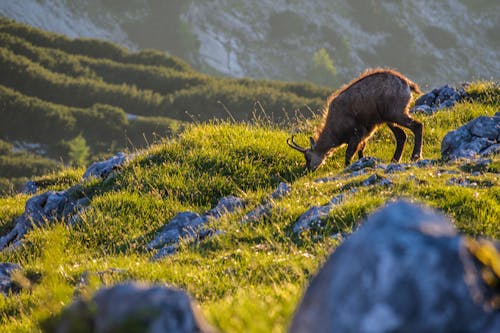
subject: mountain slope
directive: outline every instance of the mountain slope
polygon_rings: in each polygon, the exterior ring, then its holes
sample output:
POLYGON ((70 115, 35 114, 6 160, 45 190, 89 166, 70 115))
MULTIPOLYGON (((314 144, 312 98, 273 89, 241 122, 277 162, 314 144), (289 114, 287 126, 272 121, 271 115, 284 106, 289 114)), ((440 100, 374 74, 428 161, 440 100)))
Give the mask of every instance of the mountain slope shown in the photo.
POLYGON ((73 39, 36 29, 5 18, 0 18, 0 139, 11 145, 11 153, 16 149, 43 156, 45 160, 23 154, 27 160, 33 159, 33 167, 16 170, 13 161, 19 161, 21 156, 13 156, 0 169, 0 193, 17 186, 29 176, 38 175, 54 167, 57 160, 71 164, 91 156, 107 154, 126 147, 142 147, 154 141, 158 136, 172 135, 186 122, 219 119, 233 119, 251 121, 255 118, 264 117, 271 121, 284 122, 297 112, 316 112, 321 109, 329 92, 327 88, 308 84, 221 78, 199 73, 179 59, 154 50, 131 52, 113 43, 92 39, 73 39), (13 186, 10 179, 12 174, 20 175, 13 186), (44 161, 45 167, 34 167, 44 161), (34 171, 33 175, 19 170, 34 171))
MULTIPOLYGON (((166 140, 139 152, 118 172, 102 181, 95 178, 75 187, 90 203, 75 225, 60 221, 32 229, 25 236, 21 247, 0 251, 0 262, 15 262, 23 267, 18 278, 22 291, 0 300, 0 322, 4 331, 33 331, 57 318, 63 306, 71 302, 75 294, 88 297, 102 285, 113 285, 129 279, 165 283, 185 289, 199 302, 210 323, 225 332, 257 332, 284 331, 308 281, 330 252, 353 230, 361 219, 387 201, 402 197, 437 208, 452 218, 457 228, 468 235, 500 238, 500 215, 499 156, 493 156, 486 166, 474 160, 450 162, 440 160, 440 143, 446 133, 481 115, 494 115, 500 108, 499 90, 490 84, 476 83, 467 88, 472 98, 429 116, 423 114, 417 115, 425 127, 424 157, 432 160, 419 166, 411 165, 391 174, 385 174, 378 168, 366 168, 363 173, 343 172, 343 148, 333 154, 324 167, 313 173, 303 170, 303 157, 285 144, 292 129, 284 130, 268 124, 227 123, 190 124, 178 137, 166 140), (217 232, 206 239, 183 239, 174 254, 157 261, 150 261, 155 252, 146 246, 170 219, 183 210, 201 213, 215 206, 220 197, 234 195, 244 199, 244 207, 207 224, 217 232), (297 235, 293 227, 298 218, 312 206, 323 205, 340 194, 344 195, 317 227, 297 235), (291 184, 291 192, 284 197, 272 200, 273 207, 266 215, 251 222, 242 223, 243 216, 264 201, 281 181, 291 184), (387 179, 390 183, 363 183, 374 174, 387 179)), ((62 190, 79 183, 84 169, 67 169, 63 173, 48 175, 35 180, 40 184, 37 194, 50 190, 62 190)), ((0 216, 2 235, 12 228, 29 196, 0 197, 0 216)), ((393 136, 387 128, 381 128, 368 144, 366 154, 389 162, 394 149, 393 136)), ((318 119, 299 124, 302 132, 296 139, 305 141, 318 119)), ((409 139, 402 162, 408 162, 412 143, 409 139)))
POLYGON ((407 3, 398 1, 379 3, 372 1, 319 0, 306 2, 284 0, 253 3, 236 0, 218 0, 207 2, 183 1, 164 2, 155 0, 121 2, 120 6, 100 1, 89 1, 84 4, 77 1, 59 1, 49 0, 41 4, 28 1, 5 2, 0 5, 0 14, 18 19, 31 25, 73 36, 97 37, 118 42, 124 45, 139 48, 151 47, 166 50, 187 60, 199 69, 209 72, 216 71, 227 75, 290 80, 317 80, 310 69, 315 52, 323 47, 333 60, 340 78, 328 84, 334 86, 355 76, 366 68, 380 66, 397 68, 421 84, 439 84, 483 78, 497 78, 500 74, 500 62, 497 50, 500 46, 496 33, 500 28, 500 6, 497 1, 479 1, 457 0, 407 3))

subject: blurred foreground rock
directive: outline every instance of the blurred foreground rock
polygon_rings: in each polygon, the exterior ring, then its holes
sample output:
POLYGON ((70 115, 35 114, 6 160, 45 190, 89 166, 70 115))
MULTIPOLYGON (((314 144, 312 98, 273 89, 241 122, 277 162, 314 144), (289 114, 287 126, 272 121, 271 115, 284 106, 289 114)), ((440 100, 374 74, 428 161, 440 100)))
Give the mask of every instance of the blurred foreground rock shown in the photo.
POLYGON ((368 218, 362 227, 337 248, 311 283, 293 319, 290 332, 372 332, 500 332, 500 246, 491 242, 459 236, 447 219, 435 212, 404 202, 398 202, 388 205, 368 218))
POLYGON ((90 301, 78 300, 64 310, 58 322, 54 324, 54 331, 58 333, 84 332, 95 333, 124 332, 173 333, 208 333, 216 331, 206 323, 197 307, 185 292, 159 285, 149 286, 136 283, 127 283, 97 291, 90 301))
POLYGON ((443 159, 449 159, 466 158, 471 159, 479 156, 484 157, 492 154, 496 154, 500 152, 500 112, 497 112, 493 117, 483 116, 477 117, 466 124, 453 131, 449 132, 443 139, 441 145, 441 154, 443 159))

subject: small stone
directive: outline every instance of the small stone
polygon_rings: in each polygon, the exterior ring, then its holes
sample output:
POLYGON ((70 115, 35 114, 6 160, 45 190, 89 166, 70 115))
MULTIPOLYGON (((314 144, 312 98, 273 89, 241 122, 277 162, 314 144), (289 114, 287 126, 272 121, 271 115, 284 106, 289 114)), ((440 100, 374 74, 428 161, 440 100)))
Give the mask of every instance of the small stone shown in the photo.
POLYGON ((340 179, 340 177, 332 176, 330 177, 325 177, 319 178, 314 180, 314 183, 323 183, 332 182, 336 181, 340 179))
POLYGON ((149 250, 164 246, 166 244, 179 242, 181 238, 194 236, 199 229, 208 221, 207 217, 203 217, 196 213, 187 211, 179 213, 169 222, 164 226, 160 232, 147 246, 149 250))
POLYGON ((372 175, 361 183, 361 186, 365 186, 376 185, 386 186, 392 184, 392 182, 387 178, 377 174, 374 174, 372 175))
POLYGON ((420 168, 428 167, 437 163, 437 161, 435 160, 425 159, 423 159, 416 162, 416 166, 420 168))
POLYGON ((36 193, 38 189, 38 185, 35 181, 29 180, 23 185, 23 188, 21 189, 21 193, 26 194, 34 194, 36 193))
POLYGON ((271 198, 275 200, 278 199, 282 198, 287 195, 291 192, 291 187, 289 184, 282 182, 281 182, 276 189, 271 195, 271 198))
POLYGON ((344 173, 348 172, 359 171, 366 168, 375 168, 377 164, 381 162, 382 161, 378 159, 373 157, 363 157, 346 168, 344 169, 344 173))
POLYGON ((314 206, 309 209, 299 217, 299 218, 296 222, 293 227, 293 233, 299 234, 303 232, 312 228, 321 226, 322 221, 327 217, 332 208, 329 204, 324 206, 314 206))
POLYGON ((210 210, 203 215, 208 216, 218 219, 224 214, 227 213, 231 213, 235 211, 237 209, 243 207, 243 201, 242 199, 235 196, 228 196, 221 199, 220 199, 216 207, 210 210))
POLYGON ((270 213, 273 206, 271 203, 265 203, 267 204, 263 204, 259 205, 255 208, 249 212, 242 218, 241 223, 244 223, 255 222, 261 219, 265 216, 266 216, 270 213))
POLYGON ((11 278, 13 271, 21 269, 21 267, 17 264, 5 262, 0 264, 0 293, 3 293, 6 297, 10 292, 15 292, 19 290, 18 286, 13 282, 11 278))
POLYGON ((406 169, 402 164, 394 163, 390 163, 386 168, 384 172, 387 174, 395 173, 398 172, 402 172, 406 170, 406 169))
MULTIPOLYGON (((321 226, 325 218, 327 218, 331 210, 337 205, 344 201, 344 194, 341 193, 330 200, 326 205, 320 206, 313 206, 300 216, 298 220, 294 223, 293 230, 294 233, 299 234, 303 232, 312 228, 316 228, 321 226)), ((357 191, 356 189, 353 189, 349 192, 353 193, 357 191)))
POLYGON ((427 105, 423 104, 424 105, 418 105, 411 109, 411 113, 423 113, 429 115, 436 111, 437 110, 427 105))
POLYGON ((115 170, 122 167, 123 165, 128 159, 127 155, 121 152, 105 161, 96 162, 90 165, 83 175, 83 179, 85 180, 91 177, 95 177, 99 178, 104 179, 109 175, 115 170))

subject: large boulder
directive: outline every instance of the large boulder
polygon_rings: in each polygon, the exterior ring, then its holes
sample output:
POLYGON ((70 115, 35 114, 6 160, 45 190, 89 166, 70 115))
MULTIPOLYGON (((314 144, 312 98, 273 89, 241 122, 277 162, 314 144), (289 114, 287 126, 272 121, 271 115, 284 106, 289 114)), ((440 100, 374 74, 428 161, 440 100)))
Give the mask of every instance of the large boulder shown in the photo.
POLYGON ((483 240, 476 240, 458 235, 449 220, 437 213, 403 201, 388 205, 368 218, 362 227, 336 249, 319 272, 313 279, 293 319, 290 332, 457 332, 500 332, 500 245, 483 240))
POLYGON ((122 332, 175 333, 207 333, 216 331, 206 323, 197 307, 185 292, 175 289, 159 285, 149 286, 136 283, 127 283, 99 290, 90 301, 78 300, 66 309, 62 314, 58 322, 54 324, 54 331, 60 333, 80 332, 99 333, 122 332))
POLYGON ((446 159, 469 158, 483 157, 500 152, 500 112, 497 112, 493 117, 481 116, 472 120, 466 124, 453 131, 449 132, 443 139, 441 145, 441 150, 442 158, 446 159))

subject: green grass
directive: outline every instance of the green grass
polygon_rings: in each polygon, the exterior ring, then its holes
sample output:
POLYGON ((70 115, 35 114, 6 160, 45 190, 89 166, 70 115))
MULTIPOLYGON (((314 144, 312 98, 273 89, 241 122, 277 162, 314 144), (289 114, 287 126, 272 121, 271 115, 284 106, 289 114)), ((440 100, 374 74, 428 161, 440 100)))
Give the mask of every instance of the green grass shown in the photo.
MULTIPOLYGON (((284 332, 309 280, 340 241, 331 234, 352 231, 362 219, 389 200, 404 198, 437 208, 450 217, 459 230, 470 235, 500 239, 500 215, 499 156, 481 175, 471 176, 472 167, 456 163, 441 162, 426 168, 413 168, 389 176, 394 184, 390 187, 367 187, 347 196, 345 201, 334 209, 325 222, 324 228, 308 231, 299 236, 292 234, 293 222, 312 205, 322 205, 346 188, 367 178, 369 174, 322 184, 313 182, 317 178, 336 175, 342 171, 344 148, 339 149, 318 172, 310 173, 303 171, 303 157, 286 145, 286 139, 292 131, 267 124, 248 124, 221 122, 188 125, 181 134, 141 151, 119 174, 101 183, 94 181, 84 184, 82 189, 91 199, 91 204, 78 225, 71 228, 60 222, 30 231, 26 236, 23 247, 13 251, 0 251, 0 262, 16 262, 22 266, 22 274, 25 278, 22 293, 0 299, 0 325, 4 332, 40 331, 42 325, 57 317, 65 306, 71 303, 75 293, 88 298, 96 289, 131 279, 173 285, 186 290, 196 299, 209 322, 224 332, 284 332), (183 242, 176 254, 156 262, 149 261, 152 255, 145 247, 161 227, 178 212, 188 210, 201 213, 214 206, 221 196, 236 195, 246 199, 246 207, 224 217, 211 225, 224 233, 198 243, 183 242), (275 207, 269 216, 255 223, 239 224, 241 217, 265 198, 282 180, 292 184, 292 193, 275 202, 275 207), (462 187, 447 184, 451 177, 467 176, 481 185, 476 187, 462 187), (78 282, 83 272, 90 272, 90 286, 79 286, 78 282)), ((465 102, 431 116, 417 115, 425 127, 424 158, 440 159, 440 141, 447 132, 480 115, 491 115, 498 111, 498 99, 490 96, 465 102)), ((38 179, 43 191, 62 189, 77 183, 84 169, 65 169, 38 179)), ((0 227, 3 235, 12 226, 13 219, 21 214, 27 195, 0 198, 0 227)), ((383 127, 369 142, 366 154, 389 161, 396 146, 391 133, 383 127)), ((309 120, 295 126, 303 130, 297 139, 305 143, 317 120, 309 120)), ((402 162, 408 162, 414 138, 410 135, 402 162)), ((474 83, 480 97, 491 86, 474 83)))

